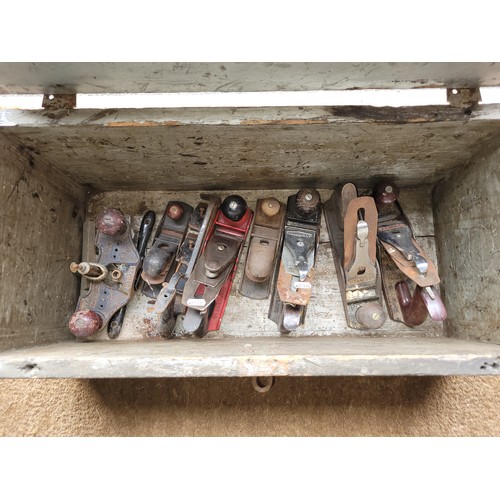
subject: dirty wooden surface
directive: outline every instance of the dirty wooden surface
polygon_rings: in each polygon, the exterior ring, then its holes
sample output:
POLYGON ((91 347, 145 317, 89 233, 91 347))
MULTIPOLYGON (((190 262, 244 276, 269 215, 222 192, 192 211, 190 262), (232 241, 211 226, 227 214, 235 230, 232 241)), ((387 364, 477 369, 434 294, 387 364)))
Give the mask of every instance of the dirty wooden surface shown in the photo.
POLYGON ((4 353, 0 353, 0 376, 15 378, 54 378, 194 377, 274 376, 403 375, 500 375, 500 345, 446 338, 367 338, 351 337, 279 338, 210 338, 173 341, 154 340, 139 342, 65 342, 4 353))
POLYGON ((318 62, 314 63, 298 62, 248 62, 242 63, 228 62, 112 63, 108 62, 50 63, 37 62, 33 63, 0 63, 0 93, 46 93, 161 92, 215 91, 224 92, 262 91, 327 90, 370 88, 462 87, 500 85, 500 63, 476 62, 440 62, 436 63, 416 62, 368 62, 344 63, 318 62))
POLYGON ((449 181, 439 186, 434 195, 436 226, 436 234, 440 259, 440 267, 448 312, 447 329, 449 334, 464 339, 476 339, 500 344, 500 148, 492 155, 482 155, 464 172, 456 172, 449 181))
POLYGON ((332 107, 294 108, 225 108, 146 110, 77 110, 59 120, 52 120, 40 112, 0 111, 0 127, 46 160, 57 166, 77 183, 95 190, 136 190, 265 189, 310 187, 325 188, 340 181, 370 184, 382 176, 396 179, 403 187, 434 183, 443 178, 457 165, 466 165, 475 155, 500 144, 500 108, 494 105, 482 108, 470 116, 459 110, 444 106, 408 108, 332 107))
POLYGON ((74 186, 70 186, 36 155, 21 145, 13 144, 0 135, 0 206, 1 213, 0 236, 1 271, 0 278, 0 348, 8 348, 39 344, 70 338, 65 325, 77 298, 77 283, 73 280, 68 280, 68 263, 81 253, 81 227, 84 217, 83 191, 74 186))
MULTIPOLYGON (((410 328, 401 323, 388 320, 383 327, 377 330, 367 331, 349 329, 346 323, 326 225, 322 216, 319 247, 312 296, 308 309, 305 324, 290 336, 330 335, 339 336, 351 335, 356 336, 438 336, 443 334, 442 324, 428 319, 419 327, 410 328)), ((239 264, 220 331, 209 333, 209 337, 254 337, 267 336, 274 337, 278 335, 277 325, 268 319, 269 300, 254 300, 241 296, 238 291, 244 269, 243 264, 239 264)), ((143 213, 147 210, 155 210, 158 223, 168 201, 173 200, 183 201, 194 206, 199 198, 196 192, 175 193, 153 191, 155 192, 108 192, 95 195, 89 200, 88 215, 91 219, 101 210, 107 206, 118 208, 127 214, 134 215, 135 229, 139 226, 143 213)), ((435 260, 433 220, 430 203, 430 191, 427 187, 419 189, 402 190, 401 202, 414 227, 418 240, 435 260)), ((154 302, 141 293, 136 293, 130 301, 120 336, 117 340, 146 339, 156 336, 157 316, 154 312, 154 302)), ((239 191, 251 208, 255 207, 257 198, 272 196, 283 202, 296 191, 281 190, 277 191, 239 191)), ((326 201, 331 195, 331 190, 320 190, 322 200, 326 201)), ((248 242, 246 242, 240 263, 245 263, 248 242)), ((107 333, 103 332, 96 337, 100 340, 108 340, 107 333)), ((223 198, 233 192, 216 192, 223 198)), ((181 330, 180 320, 176 327, 181 330)))

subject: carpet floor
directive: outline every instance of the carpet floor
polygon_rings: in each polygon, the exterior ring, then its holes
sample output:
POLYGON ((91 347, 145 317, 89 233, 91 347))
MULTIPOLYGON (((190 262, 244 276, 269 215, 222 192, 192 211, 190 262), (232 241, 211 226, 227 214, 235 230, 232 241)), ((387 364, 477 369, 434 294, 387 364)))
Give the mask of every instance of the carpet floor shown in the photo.
POLYGON ((5 436, 500 436, 500 377, 313 377, 309 378, 279 378, 268 393, 258 393, 252 388, 250 379, 117 379, 95 380, 0 380, 0 435, 5 436))

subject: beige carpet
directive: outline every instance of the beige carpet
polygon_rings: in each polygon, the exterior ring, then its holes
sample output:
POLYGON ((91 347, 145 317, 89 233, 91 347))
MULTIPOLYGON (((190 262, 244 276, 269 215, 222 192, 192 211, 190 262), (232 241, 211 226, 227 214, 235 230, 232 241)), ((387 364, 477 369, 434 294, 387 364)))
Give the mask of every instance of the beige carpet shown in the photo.
POLYGON ((254 391, 249 379, 168 379, 78 380, 0 380, 0 435, 7 436, 351 436, 359 435, 460 436, 500 436, 500 377, 460 377, 438 378, 430 377, 374 378, 333 377, 329 378, 279 378, 270 392, 263 394, 254 391))

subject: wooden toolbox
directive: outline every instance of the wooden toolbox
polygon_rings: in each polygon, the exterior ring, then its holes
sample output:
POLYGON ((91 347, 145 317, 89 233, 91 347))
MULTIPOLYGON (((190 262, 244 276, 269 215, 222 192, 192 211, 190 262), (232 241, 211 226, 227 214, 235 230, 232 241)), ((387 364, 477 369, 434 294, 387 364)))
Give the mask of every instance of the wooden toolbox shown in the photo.
POLYGON ((0 94, 46 94, 45 110, 0 109, 1 234, 0 315, 0 376, 10 378, 33 377, 167 377, 361 375, 500 375, 500 105, 477 103, 477 88, 500 85, 500 63, 1 63, 0 68, 0 94), (322 221, 314 287, 304 326, 284 337, 267 317, 269 301, 251 301, 238 293, 244 265, 239 265, 221 329, 203 338, 184 337, 166 340, 153 336, 155 316, 149 299, 137 292, 130 301, 120 337, 111 341, 104 332, 90 342, 78 342, 68 330, 68 320, 76 308, 80 280, 70 273, 69 264, 81 257, 83 224, 105 207, 115 207, 130 215, 136 230, 146 209, 155 210, 158 221, 168 201, 174 199, 195 205, 200 193, 241 194, 254 209, 256 200, 270 194, 283 202, 301 187, 317 188, 325 202, 338 183, 355 182, 361 191, 386 178, 396 181, 401 189, 400 201, 412 223, 416 238, 438 265, 448 318, 444 323, 429 320, 414 328, 389 320, 378 330, 352 330, 346 323, 328 233, 322 221), (405 107, 342 106, 220 108, 74 109, 74 95, 98 93, 225 92, 380 89, 441 88, 449 90, 449 104, 405 107))

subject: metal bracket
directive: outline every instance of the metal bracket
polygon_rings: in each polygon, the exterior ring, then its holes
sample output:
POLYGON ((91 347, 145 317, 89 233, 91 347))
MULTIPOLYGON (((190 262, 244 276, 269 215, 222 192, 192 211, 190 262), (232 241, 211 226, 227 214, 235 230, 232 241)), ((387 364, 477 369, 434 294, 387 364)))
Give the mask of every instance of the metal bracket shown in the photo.
POLYGON ((76 106, 76 94, 44 94, 42 102, 42 108, 48 111, 73 110, 76 106))
POLYGON ((462 108, 469 108, 477 106, 481 99, 480 88, 452 88, 447 90, 447 100, 450 106, 462 108))

